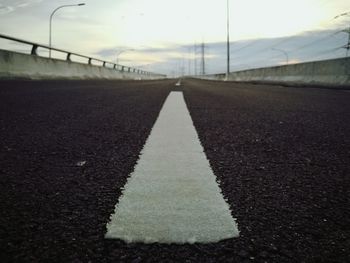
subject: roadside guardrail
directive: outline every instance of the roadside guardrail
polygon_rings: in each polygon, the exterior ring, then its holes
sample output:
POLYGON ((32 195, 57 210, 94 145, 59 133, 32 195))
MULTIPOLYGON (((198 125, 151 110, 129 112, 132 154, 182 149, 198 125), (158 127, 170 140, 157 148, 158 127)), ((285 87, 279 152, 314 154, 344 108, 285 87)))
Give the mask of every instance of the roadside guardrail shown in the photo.
MULTIPOLYGON (((34 56, 39 56, 38 51, 38 48, 42 48, 55 51, 66 54, 66 58, 64 59, 68 62, 72 62, 71 57, 73 55, 82 58, 87 59, 87 64, 92 65, 92 61, 102 62, 102 67, 107 67, 107 65, 111 65, 113 69, 114 69, 121 72, 132 72, 138 74, 144 75, 148 75, 157 74, 155 73, 154 73, 135 68, 117 64, 112 62, 106 61, 99 59, 83 55, 73 52, 48 46, 49 45, 40 44, 25 40, 17 38, 2 34, 0 34, 0 38, 9 40, 25 44, 30 45, 32 46, 30 54, 34 56)), ((50 60, 52 58, 46 57, 50 60)), ((98 65, 94 65, 92 66, 96 66, 98 65)))

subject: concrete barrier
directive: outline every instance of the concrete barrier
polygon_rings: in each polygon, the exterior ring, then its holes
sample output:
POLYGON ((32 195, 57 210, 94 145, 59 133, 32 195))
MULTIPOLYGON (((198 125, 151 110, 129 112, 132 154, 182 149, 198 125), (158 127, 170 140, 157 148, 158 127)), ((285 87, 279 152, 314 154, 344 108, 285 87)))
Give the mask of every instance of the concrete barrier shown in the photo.
MULTIPOLYGON (((334 86, 341 87, 350 87, 350 58, 339 58, 341 59, 336 59, 303 63, 289 65, 254 69, 229 73, 229 80, 235 81, 250 82, 284 83, 296 85, 334 86)), ((215 80, 226 80, 226 74, 217 74, 202 76, 199 78, 215 80)))
POLYGON ((58 79, 62 78, 67 79, 135 79, 139 80, 144 79, 156 79, 165 78, 165 75, 151 73, 147 74, 142 74, 139 72, 134 72, 122 71, 101 66, 85 64, 69 61, 55 59, 51 59, 34 55, 30 55, 3 50, 0 50, 0 79, 24 78, 31 79, 58 79))

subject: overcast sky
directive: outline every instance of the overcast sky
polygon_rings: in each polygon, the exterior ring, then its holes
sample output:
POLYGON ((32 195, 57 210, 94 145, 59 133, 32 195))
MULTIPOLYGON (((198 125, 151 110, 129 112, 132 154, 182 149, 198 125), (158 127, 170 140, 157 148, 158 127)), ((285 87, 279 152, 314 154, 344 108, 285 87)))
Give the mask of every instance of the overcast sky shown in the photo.
MULTIPOLYGON (((119 57, 119 63, 168 74, 190 73, 199 72, 200 58, 200 49, 196 47, 198 59, 194 59, 194 45, 205 41, 205 64, 207 73, 225 72, 226 63, 226 0, 85 0, 80 1, 54 0, 0 0, 0 33, 48 45, 49 37, 49 18, 52 11, 60 5, 86 3, 86 6, 61 8, 53 17, 53 46, 79 53, 115 62, 118 51, 126 50, 119 57)), ((286 51, 290 63, 345 56, 345 49, 340 48, 347 43, 348 34, 340 31, 350 26, 350 15, 333 19, 337 15, 350 11, 350 0, 229 0, 230 6, 231 66, 233 70, 283 64, 287 61, 286 51)), ((1 41, 0 48, 22 51, 26 50, 21 46, 1 41)))

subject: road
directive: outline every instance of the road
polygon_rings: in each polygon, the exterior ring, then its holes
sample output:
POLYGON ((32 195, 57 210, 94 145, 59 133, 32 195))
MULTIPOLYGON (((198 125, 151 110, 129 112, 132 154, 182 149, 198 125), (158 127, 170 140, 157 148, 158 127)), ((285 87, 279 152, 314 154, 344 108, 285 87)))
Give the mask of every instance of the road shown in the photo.
POLYGON ((175 86, 176 80, 141 81, 0 81, 0 88, 0 252, 1 262, 345 262, 350 261, 350 102, 350 92, 341 90, 287 87, 185 79, 180 86, 175 86), (208 160, 232 212, 232 216, 237 219, 240 236, 214 243, 204 244, 159 244, 125 243, 121 240, 105 239, 106 226, 155 122, 169 91, 182 91, 195 128, 208 160))

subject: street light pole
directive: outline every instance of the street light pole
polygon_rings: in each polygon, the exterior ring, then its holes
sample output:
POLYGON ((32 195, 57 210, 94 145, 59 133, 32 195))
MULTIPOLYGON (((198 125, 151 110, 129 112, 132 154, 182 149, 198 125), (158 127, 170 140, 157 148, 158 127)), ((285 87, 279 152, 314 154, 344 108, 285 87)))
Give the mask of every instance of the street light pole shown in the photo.
POLYGON ((288 65, 289 61, 289 57, 287 52, 281 49, 273 48, 272 49, 272 50, 279 51, 283 53, 286 57, 286 65, 288 65))
POLYGON ((86 4, 84 3, 79 3, 81 4, 67 5, 63 5, 58 7, 52 12, 50 16, 49 29, 49 48, 50 46, 49 53, 49 58, 51 58, 51 54, 52 40, 52 19, 54 14, 60 9, 66 7, 78 6, 82 6, 86 4))
POLYGON ((227 65, 226 76, 226 80, 230 79, 229 78, 230 68, 230 43, 229 28, 230 30, 229 23, 229 0, 227 0, 227 65))
POLYGON ((348 32, 349 30, 348 35, 348 43, 346 47, 347 51, 346 52, 346 57, 348 57, 348 55, 350 47, 350 26, 349 28, 348 32))

